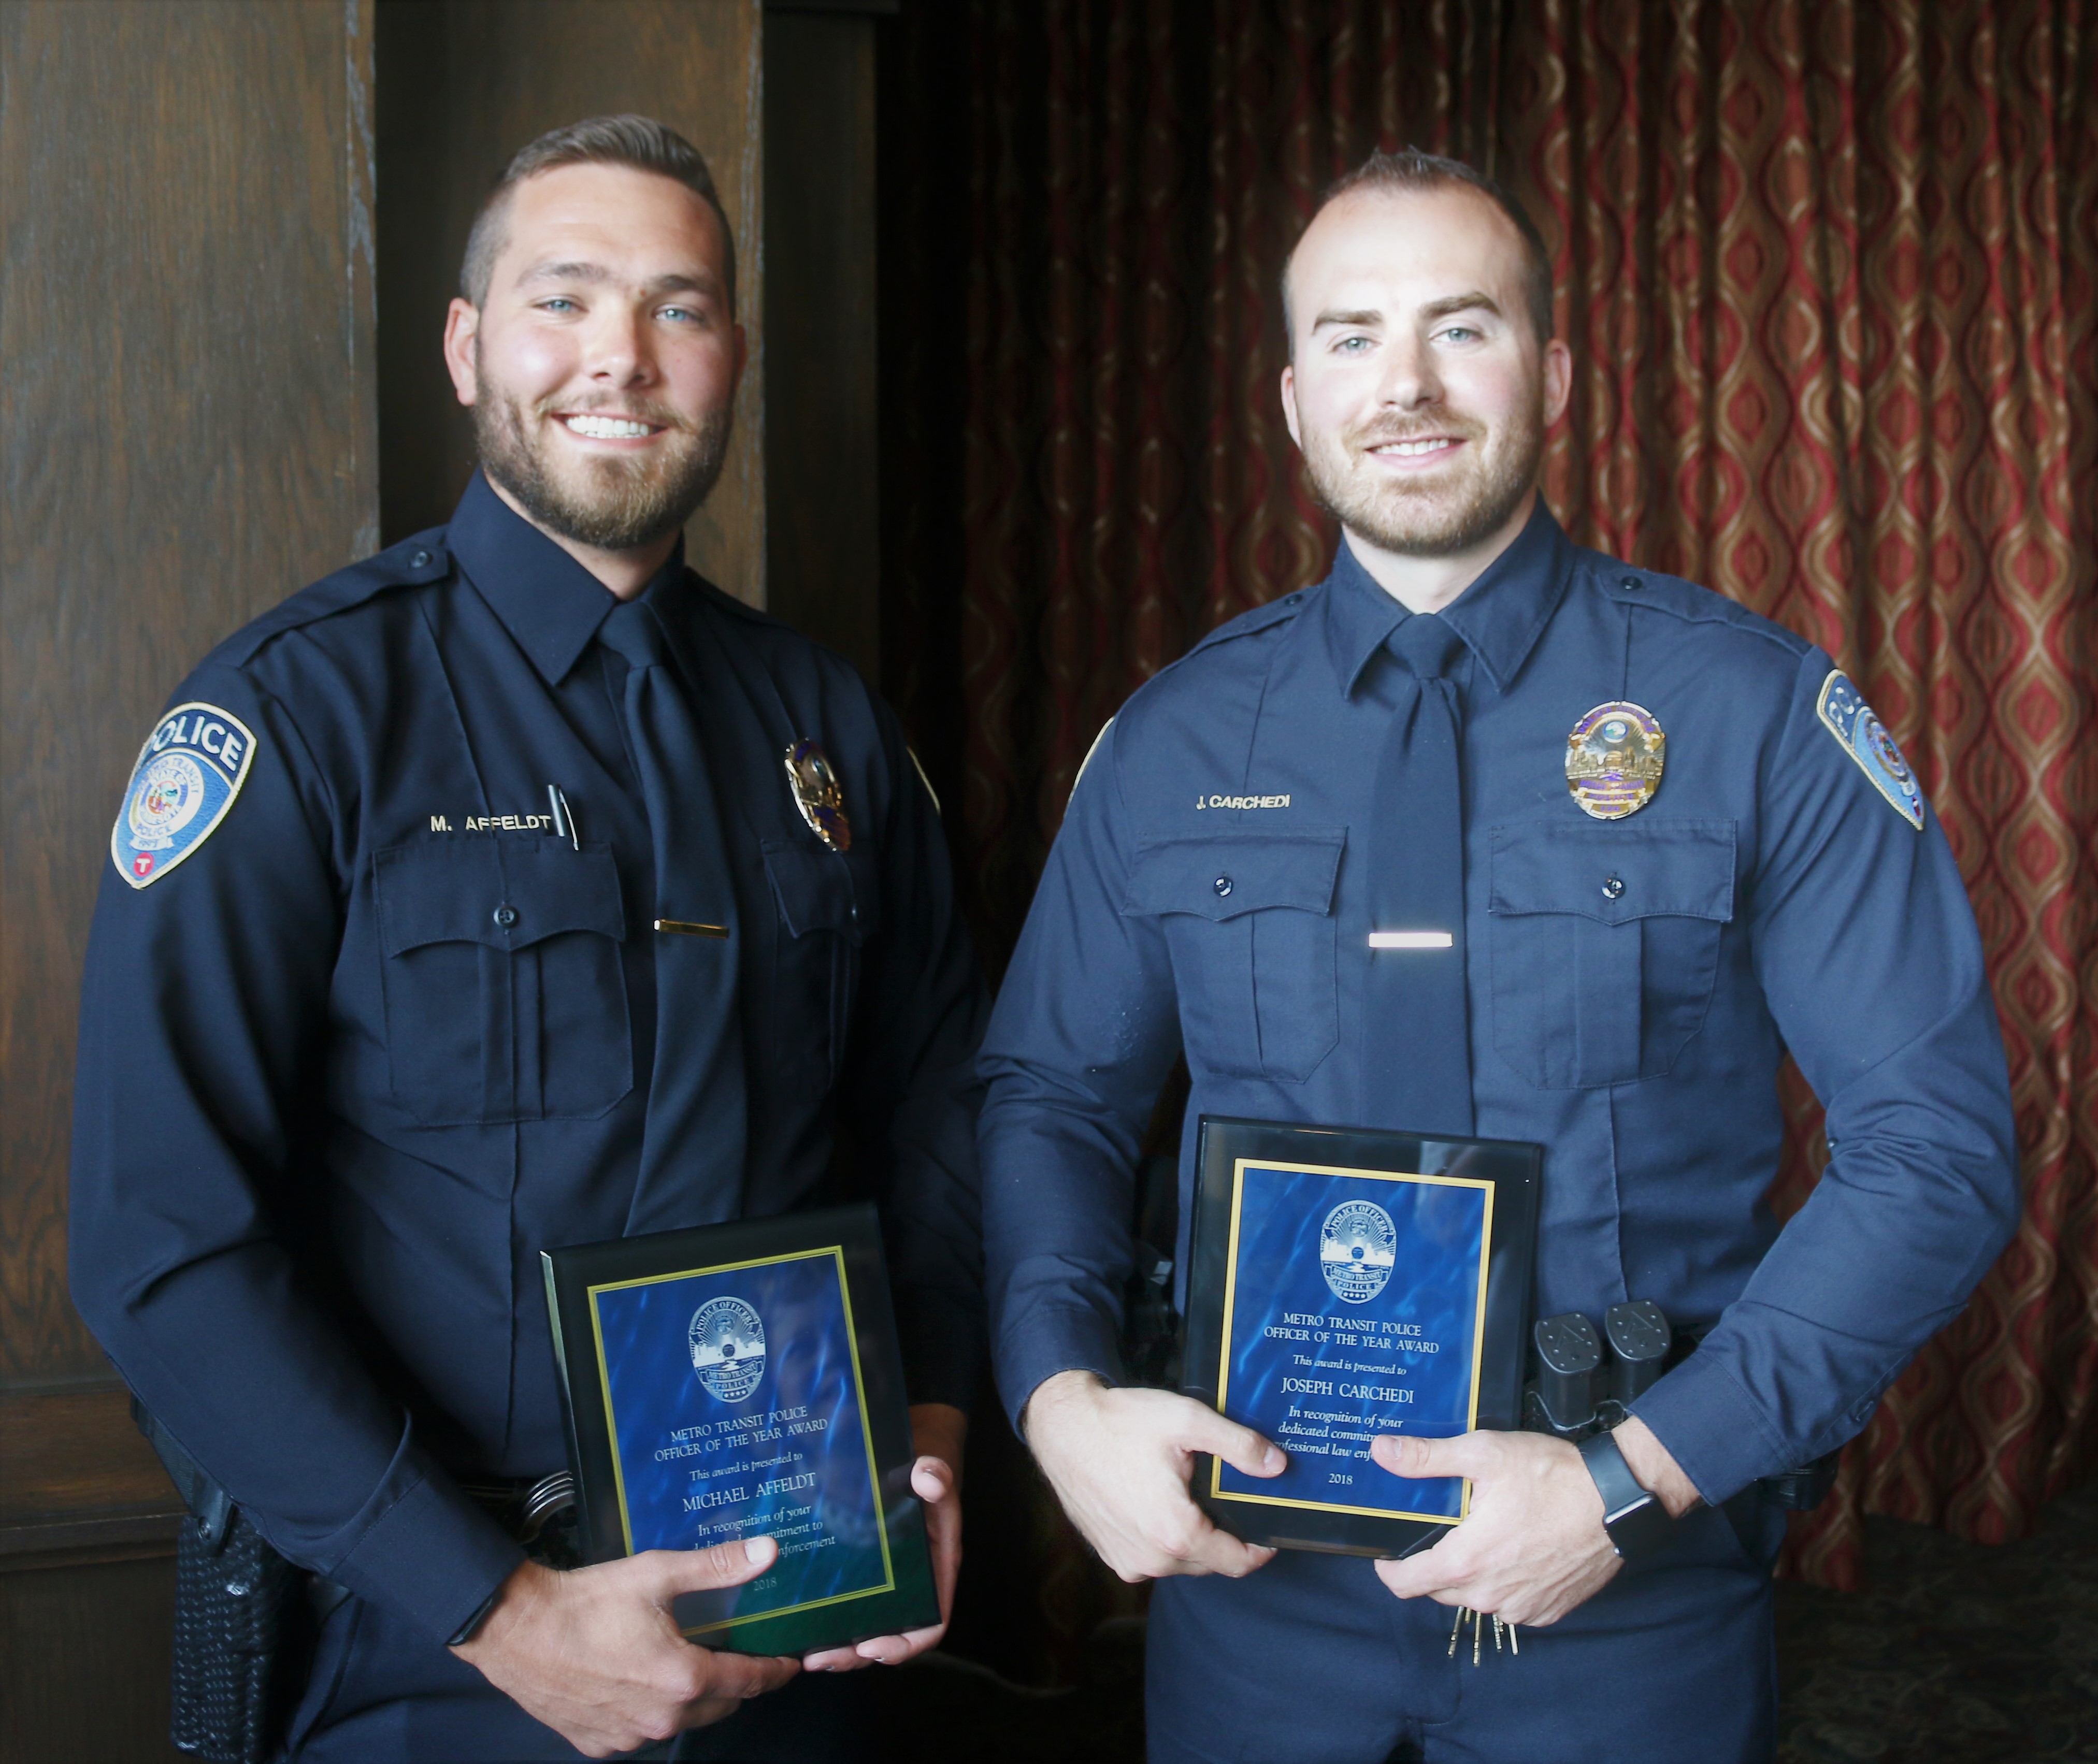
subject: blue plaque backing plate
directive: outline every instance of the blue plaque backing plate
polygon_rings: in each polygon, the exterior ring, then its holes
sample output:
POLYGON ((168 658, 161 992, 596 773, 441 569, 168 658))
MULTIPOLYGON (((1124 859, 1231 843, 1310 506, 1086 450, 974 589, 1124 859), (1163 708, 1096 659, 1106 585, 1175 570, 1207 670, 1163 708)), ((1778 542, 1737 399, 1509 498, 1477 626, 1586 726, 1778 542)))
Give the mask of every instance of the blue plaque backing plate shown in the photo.
POLYGON ((1252 1478, 1215 1459, 1210 1492, 1214 1498, 1454 1523, 1464 1516, 1469 1485, 1456 1478, 1413 1481, 1393 1477, 1369 1462, 1368 1445, 1380 1431, 1454 1437, 1475 1424, 1494 1185, 1482 1179, 1315 1167, 1284 1169, 1238 1159, 1225 1319, 1229 1349, 1219 1398, 1223 1413, 1271 1437, 1289 1454, 1289 1467, 1276 1479, 1252 1478), (1321 1249, 1326 1222, 1354 1208, 1388 1218, 1395 1241, 1372 1291, 1358 1259, 1331 1280, 1321 1249))
POLYGON ((759 1534, 777 1538, 781 1556, 771 1572, 746 1586, 680 1602, 679 1619, 687 1635, 893 1586, 839 1249, 827 1247, 753 1263, 592 1286, 592 1301, 626 1549, 696 1548, 759 1534), (762 1333, 725 1380, 713 1361, 711 1387, 695 1365, 691 1332, 709 1311, 756 1320, 762 1333))
POLYGON ((1275 1441, 1288 1456, 1286 1468, 1272 1479, 1247 1476, 1213 1457, 1198 1459, 1191 1486, 1215 1523, 1252 1542, 1384 1557, 1401 1556, 1431 1544, 1466 1516, 1469 1487, 1461 1478, 1411 1480, 1383 1471, 1368 1455, 1379 1432, 1443 1437, 1518 1426, 1543 1156, 1536 1145, 1204 1116, 1200 1122, 1186 1305, 1183 1390, 1275 1441))
POLYGON ((587 1560, 599 1562, 651 1549, 698 1549, 770 1534, 780 1547, 773 1566, 742 1586, 678 1597, 674 1611, 681 1629, 707 1646, 761 1654, 801 1654, 939 1622, 922 1506, 910 1482, 915 1455, 876 1210, 860 1204, 546 1250, 542 1256, 587 1560))

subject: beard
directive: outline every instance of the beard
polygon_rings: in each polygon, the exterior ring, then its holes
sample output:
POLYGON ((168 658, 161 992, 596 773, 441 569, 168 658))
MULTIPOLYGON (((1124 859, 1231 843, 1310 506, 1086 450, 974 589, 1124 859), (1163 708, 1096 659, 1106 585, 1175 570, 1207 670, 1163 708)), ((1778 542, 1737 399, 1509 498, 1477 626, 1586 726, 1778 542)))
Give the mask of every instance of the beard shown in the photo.
POLYGON ((665 436, 648 459, 612 456, 571 460, 552 457, 538 428, 555 408, 586 415, 573 402, 541 401, 529 409, 507 388, 486 378, 476 356, 481 395, 471 408, 476 446, 483 471, 513 497, 535 523, 559 537, 596 549, 617 552, 643 546, 680 528, 704 502, 723 468, 731 430, 732 408, 726 404, 708 412, 696 427, 658 406, 630 399, 603 406, 608 412, 662 426, 665 436))
POLYGON ((1538 400, 1515 412, 1498 432, 1472 420, 1447 416, 1400 422, 1387 419, 1354 428, 1308 433, 1302 452, 1309 487, 1320 506, 1349 529, 1384 551, 1422 557, 1451 556, 1464 552, 1496 533, 1509 521, 1536 481, 1546 441, 1541 393, 1538 400), (1424 481, 1379 477, 1363 456, 1372 447, 1430 434, 1458 435, 1466 444, 1457 467, 1424 481))

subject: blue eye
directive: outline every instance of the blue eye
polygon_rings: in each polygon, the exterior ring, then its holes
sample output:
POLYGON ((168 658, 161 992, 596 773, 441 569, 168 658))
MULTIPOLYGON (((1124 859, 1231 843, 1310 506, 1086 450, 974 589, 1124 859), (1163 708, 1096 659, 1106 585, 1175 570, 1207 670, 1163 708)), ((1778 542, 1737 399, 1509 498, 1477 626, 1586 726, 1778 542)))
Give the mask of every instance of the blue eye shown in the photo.
POLYGON ((565 296, 555 296, 540 303, 541 309, 549 311, 570 311, 577 309, 574 302, 565 296))

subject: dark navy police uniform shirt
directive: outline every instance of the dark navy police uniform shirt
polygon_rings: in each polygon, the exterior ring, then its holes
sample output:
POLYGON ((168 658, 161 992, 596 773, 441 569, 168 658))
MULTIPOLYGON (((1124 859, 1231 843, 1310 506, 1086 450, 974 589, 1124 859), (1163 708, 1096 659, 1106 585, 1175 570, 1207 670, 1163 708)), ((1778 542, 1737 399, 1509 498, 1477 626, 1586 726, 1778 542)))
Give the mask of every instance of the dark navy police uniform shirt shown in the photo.
MULTIPOLYGON (((707 678, 687 683, 720 823, 679 832, 718 850, 733 882, 737 943, 655 933, 656 852, 621 704, 628 664, 596 634, 615 598, 475 478, 452 523, 309 587, 217 648, 175 696, 244 724, 252 748, 224 820, 143 886, 106 871, 86 963, 72 1167, 72 1282, 81 1311, 144 1402, 287 1555, 446 1637, 521 1559, 517 1546, 454 1486, 454 1476, 542 1477, 567 1459, 538 1257, 541 1249, 870 1194, 882 1207, 912 1401, 968 1402, 980 1357, 981 1275, 971 1064, 985 1007, 933 804, 891 716, 843 660, 704 584, 674 558, 645 598, 707 678), (637 1192, 657 1040, 656 966, 669 961, 736 961, 747 1119, 741 1191, 637 1192), (820 741, 841 779, 853 840, 840 854, 802 823, 784 753, 802 737, 820 741), (832 1177, 834 1127, 854 1143, 855 1177, 832 1177), (557 830, 548 785, 565 793, 575 831, 557 830)), ((188 713, 179 737, 224 757, 206 713, 188 713)))
MULTIPOLYGON (((1516 542, 1442 616, 1462 638, 1465 963, 1477 1134, 1545 1147, 1537 1315, 1653 1298, 1679 1324, 1717 1324, 1696 1352, 1634 1406, 1711 1503, 1852 1437, 1911 1354, 1958 1309, 2013 1229, 2019 1204, 2005 1064, 1968 897, 1935 818, 1913 825, 1817 714, 1833 665, 1825 653, 1714 593, 1574 548, 1542 505, 1516 542), (1666 732, 1666 770, 1653 801, 1621 821, 1591 819, 1568 792, 1568 735, 1591 708, 1616 700, 1645 706, 1666 732), (1782 1141, 1775 1074, 1788 1047, 1827 1108, 1832 1159, 1810 1202, 1780 1234, 1766 1202, 1782 1141)), ((1193 1081, 1181 1163, 1183 1266, 1196 1124, 1202 1113, 1396 1128, 1361 1055, 1372 925, 1367 862, 1376 822, 1407 809, 1374 797, 1388 717, 1384 641, 1407 615, 1342 546, 1329 581, 1229 623, 1136 693, 1103 736, 1082 772, 986 1036, 981 1138, 994 1357, 1014 1415, 1042 1379, 1070 1367, 1117 1376, 1116 1328, 1129 1257, 1130 1173, 1161 1079, 1183 1045, 1193 1081)))

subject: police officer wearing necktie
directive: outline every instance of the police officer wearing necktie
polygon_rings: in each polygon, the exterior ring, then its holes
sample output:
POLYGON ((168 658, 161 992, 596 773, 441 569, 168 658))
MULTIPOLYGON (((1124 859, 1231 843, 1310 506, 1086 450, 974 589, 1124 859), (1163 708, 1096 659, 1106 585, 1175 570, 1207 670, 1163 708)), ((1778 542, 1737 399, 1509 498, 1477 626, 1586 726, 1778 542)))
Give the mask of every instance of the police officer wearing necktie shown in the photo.
POLYGON ((182 685, 149 735, 116 826, 86 966, 72 1170, 72 1278, 78 1305, 166 1437, 311 1583, 318 1625, 283 1735, 292 1758, 554 1758, 622 1752, 735 1716, 690 1756, 772 1757, 782 1721, 814 1756, 825 1681, 791 1678, 910 1657, 940 1633, 880 1638, 799 1663, 721 1654, 686 1643, 667 1611, 674 1592, 751 1579, 774 1560, 770 1541, 563 1571, 542 1540, 540 1490, 567 1460, 538 1258, 542 1249, 869 1196, 881 1209, 937 1574, 949 1595, 959 1551, 956 1471, 982 1330, 973 1061, 985 998, 955 903, 937 808, 889 712, 840 659, 723 595, 685 567, 678 534, 720 472, 743 357, 731 236, 703 160, 650 120, 613 116, 555 130, 520 152, 474 226, 444 350, 482 461, 452 520, 307 588, 219 646, 182 685))
POLYGON ((1385 1761, 1748 1761, 1770 1755, 1775 1701, 1769 1578, 1784 1520, 1756 1484, 1840 1447, 1927 1336, 1955 1314, 2014 1227, 2018 1200, 2006 1070, 1973 915, 1945 838, 1898 748, 1828 654, 1711 592, 1573 546, 1537 494, 1546 430, 1566 406, 1572 358, 1552 332, 1549 261, 1534 226, 1504 192, 1464 166, 1411 153, 1375 158, 1328 194, 1286 270, 1284 407, 1313 488, 1344 530, 1329 578, 1222 627, 1134 696, 1084 766, 985 1040, 983 1148, 992 1342, 1003 1397, 1067 1510, 1115 1571, 1157 1582, 1150 1607, 1147 1730, 1153 1759, 1354 1764, 1385 1761), (1214 1453, 1253 1477, 1284 1468, 1278 1446, 1185 1397, 1123 1384, 1116 1333, 1130 1257, 1131 1168, 1161 1079, 1183 1049, 1192 1080, 1180 1173, 1183 1267, 1195 1129, 1201 1114, 1523 1140, 1544 1148, 1535 1317, 1652 1300, 1697 1344, 1586 1449, 1542 1431, 1376 1439, 1361 1475, 1472 1479, 1470 1515, 1432 1548, 1396 1563, 1253 1547, 1213 1527, 1187 1494, 1191 1454, 1214 1453), (1788 1048, 1827 1107, 1832 1157, 1812 1200, 1780 1232, 1765 1201, 1782 1142, 1775 1078, 1788 1048), (1521 1625, 1519 1653, 1452 1643, 1452 1608, 1521 1625))

